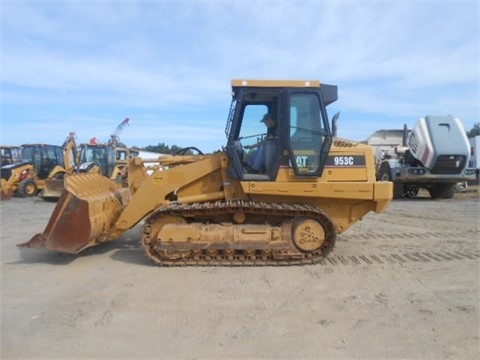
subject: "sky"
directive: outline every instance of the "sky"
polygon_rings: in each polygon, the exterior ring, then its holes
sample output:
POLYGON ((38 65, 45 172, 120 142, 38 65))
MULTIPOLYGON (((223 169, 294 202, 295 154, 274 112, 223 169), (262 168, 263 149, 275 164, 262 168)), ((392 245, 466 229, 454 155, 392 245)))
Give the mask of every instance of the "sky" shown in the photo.
POLYGON ((144 147, 161 143, 183 147, 194 146, 205 152, 217 150, 226 144, 225 127, 231 100, 231 79, 261 79, 316 80, 338 86, 339 100, 327 108, 330 118, 339 110, 338 137, 361 141, 380 129, 402 129, 405 123, 410 128, 423 116, 450 114, 461 119, 467 131, 479 122, 480 84, 480 9, 478 1, 229 1, 129 1, 87 0, 67 1, 3 0, 0 4, 1 15, 0 102, 0 143, 7 145, 30 143, 62 144, 70 132, 76 132, 78 142, 87 142, 93 137, 105 142, 127 116, 130 121, 120 134, 120 140, 128 146, 144 147))

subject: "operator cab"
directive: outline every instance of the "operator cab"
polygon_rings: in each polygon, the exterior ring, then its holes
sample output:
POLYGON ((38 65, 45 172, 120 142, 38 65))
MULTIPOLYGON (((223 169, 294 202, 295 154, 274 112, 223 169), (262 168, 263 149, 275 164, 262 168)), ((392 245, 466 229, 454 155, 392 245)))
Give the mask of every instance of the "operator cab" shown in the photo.
POLYGON ((228 140, 226 149, 232 165, 229 170, 229 176, 243 180, 274 181, 281 167, 291 168, 296 176, 305 177, 320 177, 332 142, 332 135, 325 106, 337 100, 337 86, 321 84, 317 81, 271 81, 249 80, 232 80, 232 102, 226 129, 228 140))
POLYGON ((21 161, 21 148, 18 146, 0 146, 0 162, 2 167, 6 165, 9 165, 22 162, 21 161))
POLYGON ((80 146, 79 165, 78 170, 80 173, 89 172, 94 166, 98 166, 104 176, 109 177, 113 172, 117 155, 114 148, 112 146, 99 144, 81 144, 80 146))
POLYGON ((24 144, 22 147, 22 160, 25 162, 31 163, 34 167, 39 179, 46 179, 56 166, 64 166, 64 160, 63 147, 57 145, 35 144, 24 144))

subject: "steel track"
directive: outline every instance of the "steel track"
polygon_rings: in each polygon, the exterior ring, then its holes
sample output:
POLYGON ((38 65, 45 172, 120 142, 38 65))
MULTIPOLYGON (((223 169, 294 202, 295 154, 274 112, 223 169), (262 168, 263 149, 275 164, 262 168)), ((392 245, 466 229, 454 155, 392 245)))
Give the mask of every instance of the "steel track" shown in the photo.
POLYGON ((177 204, 158 210, 147 219, 143 228, 142 244, 149 258, 159 265, 168 266, 210 266, 214 265, 229 266, 261 266, 302 265, 319 263, 334 247, 336 235, 333 223, 325 212, 311 205, 299 204, 290 204, 262 203, 250 201, 232 201, 220 202, 212 203, 177 204), (222 249, 218 249, 218 243, 214 252, 209 248, 191 250, 185 257, 185 248, 179 249, 178 256, 170 253, 167 257, 161 243, 156 240, 152 230, 155 224, 163 218, 169 216, 185 218, 188 222, 196 222, 209 223, 217 217, 233 216, 237 213, 245 214, 248 224, 248 219, 262 217, 266 219, 271 219, 275 222, 289 220, 299 217, 314 219, 323 226, 326 240, 321 248, 315 251, 304 252, 299 249, 291 242, 283 249, 276 248, 248 249, 233 250, 227 246, 222 249))

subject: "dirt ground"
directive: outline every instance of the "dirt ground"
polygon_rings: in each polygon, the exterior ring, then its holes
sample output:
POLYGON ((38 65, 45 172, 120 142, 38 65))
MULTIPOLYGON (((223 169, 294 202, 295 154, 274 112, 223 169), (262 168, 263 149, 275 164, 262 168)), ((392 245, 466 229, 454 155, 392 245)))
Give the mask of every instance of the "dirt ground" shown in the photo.
POLYGON ((417 199, 395 200, 384 214, 371 213, 338 238, 337 245, 331 255, 321 264, 299 267, 188 267, 164 268, 153 265, 146 257, 140 246, 140 228, 133 229, 118 240, 86 251, 76 256, 32 249, 18 249, 15 244, 29 240, 33 234, 43 231, 55 204, 38 199, 12 199, 1 203, 1 358, 63 358, 258 359, 480 359, 479 309, 480 231, 478 193, 469 192, 448 200, 417 199))

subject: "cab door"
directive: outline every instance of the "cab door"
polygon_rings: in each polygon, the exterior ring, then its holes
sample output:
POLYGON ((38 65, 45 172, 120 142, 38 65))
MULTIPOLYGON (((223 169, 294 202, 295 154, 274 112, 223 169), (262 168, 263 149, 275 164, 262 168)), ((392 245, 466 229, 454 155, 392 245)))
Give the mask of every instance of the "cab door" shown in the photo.
POLYGON ((321 176, 332 142, 332 138, 327 115, 320 91, 299 91, 291 90, 288 95, 289 131, 289 141, 290 165, 294 170, 296 176, 312 176, 317 177, 321 176))
POLYGON ((271 181, 275 179, 278 172, 284 141, 284 117, 281 110, 281 102, 282 90, 274 88, 254 88, 240 90, 233 102, 227 129, 228 142, 226 150, 232 165, 229 171, 229 175, 242 180, 271 181), (267 113, 275 120, 274 128, 268 128, 262 120, 267 113), (253 167, 254 160, 261 153, 260 167, 253 167))

